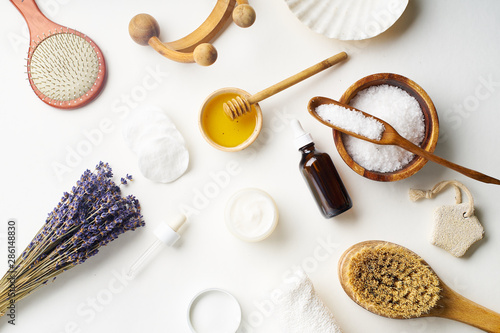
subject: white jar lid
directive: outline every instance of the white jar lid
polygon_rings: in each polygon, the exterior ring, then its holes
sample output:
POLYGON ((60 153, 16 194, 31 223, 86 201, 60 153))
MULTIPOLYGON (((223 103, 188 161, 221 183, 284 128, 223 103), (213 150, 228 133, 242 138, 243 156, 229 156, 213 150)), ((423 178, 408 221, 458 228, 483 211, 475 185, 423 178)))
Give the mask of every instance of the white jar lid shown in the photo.
POLYGON ((269 194, 259 189, 253 188, 248 188, 236 192, 229 200, 226 206, 225 213, 225 219, 227 227, 232 234, 245 241, 252 242, 260 241, 266 238, 273 232, 277 225, 279 216, 278 210, 275 202, 269 194))
POLYGON ((235 333, 240 326, 242 315, 240 304, 234 296, 225 290, 214 288, 210 288, 202 291, 193 297, 189 305, 188 312, 188 325, 193 333, 235 333))

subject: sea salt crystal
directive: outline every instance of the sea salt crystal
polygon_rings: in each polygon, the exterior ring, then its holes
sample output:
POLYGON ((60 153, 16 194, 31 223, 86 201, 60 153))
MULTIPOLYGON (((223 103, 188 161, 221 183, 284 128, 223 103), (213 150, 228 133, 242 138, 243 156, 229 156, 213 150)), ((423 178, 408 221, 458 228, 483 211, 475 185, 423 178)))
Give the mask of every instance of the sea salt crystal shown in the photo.
MULTIPOLYGON (((372 86, 359 92, 350 102, 350 106, 370 114, 385 121, 395 128, 399 134, 416 145, 420 145, 424 138, 425 134, 425 126, 423 113, 417 100, 402 89, 391 85, 380 85, 376 86, 372 86)), ((405 166, 414 158, 413 154, 400 147, 392 145, 379 145, 347 135, 342 134, 343 142, 347 152, 352 158, 357 163, 367 170, 379 172, 383 173, 396 171, 401 169, 405 166)), ((348 125, 352 127, 367 125, 348 125)))
POLYGON ((323 119, 336 126, 373 140, 380 140, 385 129, 385 126, 380 122, 375 119, 366 116, 361 112, 349 109, 339 105, 333 104, 322 104, 315 109, 316 113, 323 119))

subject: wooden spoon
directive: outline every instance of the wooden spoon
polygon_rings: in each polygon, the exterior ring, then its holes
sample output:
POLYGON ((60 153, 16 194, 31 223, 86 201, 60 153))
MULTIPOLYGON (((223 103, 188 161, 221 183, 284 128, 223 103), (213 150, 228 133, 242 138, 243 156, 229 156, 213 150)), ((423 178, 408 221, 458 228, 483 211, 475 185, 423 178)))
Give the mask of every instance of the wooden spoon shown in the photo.
POLYGON ((288 78, 249 97, 241 96, 235 98, 223 104, 223 107, 225 114, 233 120, 247 112, 251 112, 251 105, 255 104, 288 88, 344 60, 348 57, 345 52, 341 52, 318 63, 288 78))
POLYGON ((313 97, 308 104, 308 110, 311 115, 323 124, 336 130, 354 137, 377 144, 386 145, 396 145, 424 158, 454 170, 476 180, 487 183, 500 185, 500 180, 486 175, 479 172, 453 163, 429 152, 414 144, 400 135, 390 124, 378 118, 350 106, 326 97, 313 97), (372 118, 384 125, 385 129, 380 140, 374 140, 347 130, 332 124, 319 116, 316 111, 316 108, 323 104, 334 104, 348 109, 354 111, 361 112, 365 117, 372 118))
MULTIPOLYGON (((500 314, 494 312, 465 298, 443 283, 438 276, 440 291, 440 299, 434 307, 426 314, 419 317, 438 317, 450 319, 458 321, 492 333, 500 333, 500 314)), ((381 245, 387 244, 403 250, 420 258, 420 257, 408 249, 396 244, 383 241, 366 241, 354 245, 345 251, 339 260, 338 272, 341 285, 348 296, 356 302, 360 306, 371 312, 385 317, 399 319, 407 319, 401 316, 397 316, 389 317, 380 312, 372 305, 358 301, 354 291, 348 281, 349 272, 348 270, 350 261, 354 255, 364 248, 374 248, 381 245)), ((430 267, 423 259, 422 264, 430 267)))

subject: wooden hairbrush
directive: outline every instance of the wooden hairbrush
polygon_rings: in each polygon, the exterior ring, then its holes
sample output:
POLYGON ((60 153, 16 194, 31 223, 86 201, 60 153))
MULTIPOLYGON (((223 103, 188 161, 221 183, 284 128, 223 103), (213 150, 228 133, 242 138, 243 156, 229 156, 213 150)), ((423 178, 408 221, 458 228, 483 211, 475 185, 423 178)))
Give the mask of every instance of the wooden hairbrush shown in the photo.
POLYGON ((103 87, 106 75, 105 61, 101 51, 95 43, 87 36, 79 32, 60 25, 53 22, 44 16, 34 0, 10 0, 22 14, 28 25, 30 36, 30 43, 27 62, 27 69, 28 79, 33 90, 42 101, 51 106, 63 109, 71 109, 84 106, 98 96, 103 87))

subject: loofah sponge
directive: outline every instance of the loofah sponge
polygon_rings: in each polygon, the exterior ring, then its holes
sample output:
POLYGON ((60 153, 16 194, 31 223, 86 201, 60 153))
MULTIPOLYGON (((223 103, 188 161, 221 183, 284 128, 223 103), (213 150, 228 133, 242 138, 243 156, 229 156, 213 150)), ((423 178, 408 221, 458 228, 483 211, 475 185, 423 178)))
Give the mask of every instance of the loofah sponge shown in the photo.
POLYGON ((351 286, 356 302, 367 305, 371 311, 390 318, 408 318, 417 317, 429 312, 437 303, 440 298, 439 280, 436 274, 427 266, 423 260, 414 254, 402 248, 389 244, 382 244, 372 248, 366 246, 353 255, 348 266, 347 283, 351 286))

